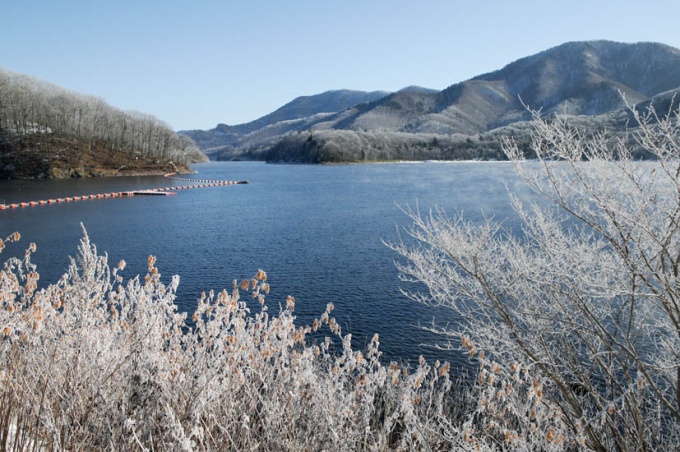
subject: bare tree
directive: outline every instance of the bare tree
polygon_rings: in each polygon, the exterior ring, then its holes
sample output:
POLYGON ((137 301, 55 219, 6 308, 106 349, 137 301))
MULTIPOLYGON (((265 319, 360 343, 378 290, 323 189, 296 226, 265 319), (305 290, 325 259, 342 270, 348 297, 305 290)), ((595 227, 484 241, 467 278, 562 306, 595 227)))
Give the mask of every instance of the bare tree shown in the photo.
POLYGON ((14 139, 6 144, 19 149, 31 147, 24 144, 34 136, 39 136, 41 142, 52 137, 66 137, 77 141, 81 150, 102 147, 108 149, 108 157, 118 154, 131 159, 138 155, 159 160, 170 159, 182 163, 187 163, 196 158, 204 158, 195 146, 181 141, 168 125, 153 116, 132 111, 125 112, 110 106, 101 98, 80 95, 52 84, 0 69, 0 132, 14 139))
POLYGON ((642 112, 629 108, 637 126, 624 136, 588 135, 569 126, 564 116, 543 120, 536 112, 531 145, 538 161, 526 161, 520 148, 508 139, 502 148, 521 176, 548 204, 526 206, 513 195, 513 204, 523 226, 521 234, 511 232, 492 219, 477 225, 460 216, 448 217, 442 210, 425 215, 409 210, 415 225, 408 230, 416 244, 399 243, 391 246, 408 260, 398 266, 404 280, 425 282, 429 293, 410 293, 417 301, 447 306, 462 320, 458 325, 434 328, 449 337, 451 346, 458 337, 463 348, 480 361, 480 403, 469 428, 479 436, 495 435, 527 448, 542 434, 542 449, 547 444, 603 450, 657 450, 677 443, 680 426, 680 278, 680 134, 677 111, 660 117, 651 108, 642 112), (645 162, 634 158, 641 150, 653 158, 645 162))

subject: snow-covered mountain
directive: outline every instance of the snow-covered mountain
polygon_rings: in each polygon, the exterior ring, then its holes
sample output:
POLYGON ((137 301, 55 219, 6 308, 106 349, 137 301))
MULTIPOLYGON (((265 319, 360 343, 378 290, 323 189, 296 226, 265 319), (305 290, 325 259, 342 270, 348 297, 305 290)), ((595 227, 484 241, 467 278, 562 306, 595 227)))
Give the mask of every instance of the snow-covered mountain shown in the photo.
POLYGON ((463 135, 473 136, 529 119, 528 107, 549 114, 554 112, 575 115, 600 115, 621 109, 625 104, 623 96, 630 103, 645 102, 660 94, 680 87, 680 50, 660 43, 623 43, 607 41, 568 42, 567 43, 515 61, 500 69, 453 85, 441 91, 430 90, 414 86, 390 94, 382 92, 369 93, 337 91, 297 99, 262 119, 240 126, 219 126, 207 132, 187 132, 204 150, 211 148, 220 152, 220 158, 259 158, 283 139, 290 141, 294 133, 335 130, 356 133, 390 134, 463 135))
MULTIPOLYGON (((180 131, 179 133, 189 136, 195 141, 200 148, 208 151, 212 148, 218 148, 236 143, 239 139, 249 134, 266 128, 274 124, 292 121, 302 118, 313 117, 320 114, 337 112, 364 102, 369 102, 385 96, 390 93, 383 91, 368 92, 342 89, 329 91, 320 94, 308 96, 301 96, 288 103, 271 113, 251 122, 238 125, 219 124, 213 129, 205 131, 200 130, 180 131)), ((286 127, 275 129, 287 131, 286 127)))

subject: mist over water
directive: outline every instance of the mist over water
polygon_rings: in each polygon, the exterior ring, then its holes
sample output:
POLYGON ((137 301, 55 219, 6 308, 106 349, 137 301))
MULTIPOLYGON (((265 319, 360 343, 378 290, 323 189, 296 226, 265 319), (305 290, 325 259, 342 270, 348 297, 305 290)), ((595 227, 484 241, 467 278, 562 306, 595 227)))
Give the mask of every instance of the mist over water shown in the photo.
MULTIPOLYGON (((127 263, 125 278, 145 274, 148 255, 154 255, 165 283, 175 274, 181 275, 176 304, 183 310, 192 311, 202 291, 231 289, 233 279, 251 278, 259 268, 265 270, 272 289, 267 298, 270 312, 276 313, 288 294, 295 297, 298 324, 305 324, 321 314, 329 301, 335 304, 334 314, 344 332, 352 332, 355 347, 361 348, 378 332, 385 360, 415 361, 421 354, 430 360, 450 360, 456 368, 467 364, 467 358, 458 352, 444 352, 419 345, 435 343, 439 338, 416 326, 430 323, 434 316, 440 324, 456 321, 447 310, 419 305, 401 294, 400 289, 414 290, 420 287, 400 282, 393 262, 399 257, 382 243, 406 239, 402 229, 412 223, 400 207, 416 207, 424 214, 437 205, 451 214, 460 210, 471 220, 482 221, 485 215, 504 221, 506 228, 517 227, 506 190, 530 196, 509 162, 406 163, 320 166, 306 165, 270 165, 262 163, 212 162, 195 166, 196 174, 185 177, 200 179, 250 180, 250 184, 177 191, 177 196, 139 197, 92 200, 0 211, 0 234, 3 238, 16 230, 23 234, 20 244, 8 246, 1 258, 21 254, 31 241, 38 245, 32 261, 38 265, 41 287, 56 281, 65 271, 82 235, 81 222, 100 253, 107 252, 111 266, 123 258, 127 263)), ((50 181, 0 181, 0 198, 9 203, 58 197, 188 184, 155 176, 106 179, 85 179, 50 181)))

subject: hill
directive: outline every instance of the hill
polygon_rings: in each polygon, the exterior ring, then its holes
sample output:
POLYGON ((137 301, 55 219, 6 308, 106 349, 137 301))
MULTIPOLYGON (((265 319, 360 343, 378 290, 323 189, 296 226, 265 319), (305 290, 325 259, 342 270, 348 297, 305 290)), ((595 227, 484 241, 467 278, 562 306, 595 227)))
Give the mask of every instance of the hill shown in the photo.
POLYGON ((180 131, 180 134, 191 137, 201 149, 208 153, 216 149, 231 145, 249 134, 266 128, 274 124, 310 117, 325 113, 334 113, 364 102, 369 102, 383 97, 389 93, 381 91, 369 92, 346 90, 334 90, 311 96, 301 96, 286 104, 275 111, 254 121, 239 125, 231 126, 224 124, 219 124, 213 129, 205 131, 200 130, 180 131))
POLYGON ((631 44, 606 41, 568 42, 567 43, 515 61, 498 70, 452 85, 441 91, 412 87, 340 110, 295 117, 271 117, 264 123, 253 122, 247 132, 231 141, 222 141, 215 132, 211 158, 226 159, 263 159, 271 161, 297 161, 310 162, 376 160, 396 158, 430 159, 435 158, 495 158, 501 136, 517 133, 521 141, 527 128, 521 123, 531 118, 526 106, 548 115, 556 113, 590 118, 592 127, 602 124, 625 125, 625 121, 615 120, 624 116, 625 101, 635 104, 650 102, 657 96, 680 87, 680 50, 660 43, 639 43, 631 44), (264 125, 254 129, 255 123, 264 125), (357 147, 348 149, 352 142, 357 147))
POLYGON ((199 150, 190 138, 176 134, 168 125, 153 116, 136 112, 124 112, 108 105, 102 99, 78 94, 34 78, 0 69, 0 178, 52 178, 150 174, 162 174, 173 170, 188 171, 188 164, 208 159, 199 150))

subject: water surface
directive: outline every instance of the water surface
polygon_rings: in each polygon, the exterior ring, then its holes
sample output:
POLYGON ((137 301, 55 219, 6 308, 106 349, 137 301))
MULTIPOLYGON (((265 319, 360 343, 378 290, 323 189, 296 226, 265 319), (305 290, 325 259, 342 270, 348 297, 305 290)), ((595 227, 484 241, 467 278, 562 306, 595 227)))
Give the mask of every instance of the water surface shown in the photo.
MULTIPOLYGON (((467 359, 455 352, 445 353, 419 344, 437 342, 437 337, 418 328, 417 323, 429 323, 435 315, 440 322, 455 321, 446 310, 422 306, 406 298, 399 290, 416 288, 400 282, 393 262, 399 258, 382 243, 396 241, 410 221, 399 206, 417 206, 423 213, 438 205, 448 212, 463 211, 468 218, 480 222, 484 215, 494 216, 513 228, 514 222, 506 187, 515 192, 528 193, 509 162, 405 163, 354 165, 270 165, 262 163, 212 162, 195 166, 197 179, 251 180, 249 184, 178 191, 177 196, 139 197, 92 200, 0 211, 0 235, 5 237, 17 229, 23 236, 19 253, 32 241, 39 245, 33 259, 41 275, 41 284, 53 282, 65 271, 82 235, 81 222, 100 252, 107 252, 113 265, 124 258, 128 265, 123 275, 144 274, 148 255, 155 255, 164 280, 175 274, 181 275, 177 302, 181 309, 191 311, 201 292, 231 287, 231 280, 252 277, 259 268, 267 272, 272 289, 267 301, 274 313, 289 293, 296 298, 296 313, 301 323, 320 315, 328 302, 334 302, 336 318, 345 332, 353 332, 355 347, 363 347, 374 333, 379 333, 385 360, 416 360, 421 353, 429 359, 445 359, 462 366, 467 359)), ((98 179, 81 179, 50 181, 0 181, 0 198, 9 203, 58 197, 187 184, 157 176, 98 179)))

